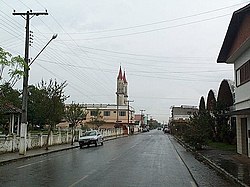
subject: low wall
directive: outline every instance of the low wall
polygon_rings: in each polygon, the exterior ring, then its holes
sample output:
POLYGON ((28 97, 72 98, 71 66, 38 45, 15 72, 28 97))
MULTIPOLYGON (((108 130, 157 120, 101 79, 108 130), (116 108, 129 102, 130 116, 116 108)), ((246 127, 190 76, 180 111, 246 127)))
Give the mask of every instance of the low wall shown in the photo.
MULTIPOLYGON (((0 155, 1 153, 12 152, 16 152, 20 149, 19 148, 20 137, 19 137, 14 134, 15 135, 7 136, 0 136, 0 155)), ((70 130, 66 130, 62 131, 58 130, 60 131, 53 133, 52 132, 49 138, 49 146, 54 145, 70 143, 72 138, 72 135, 70 130)), ((47 138, 48 134, 31 134, 29 132, 26 141, 26 147, 27 149, 31 149, 43 147, 46 145, 47 138)), ((123 135, 123 129, 117 128, 119 129, 114 129, 100 130, 104 138, 120 135, 123 135)), ((83 130, 80 129, 76 130, 75 142, 76 140, 77 142, 79 138, 82 134, 82 131, 83 130)))

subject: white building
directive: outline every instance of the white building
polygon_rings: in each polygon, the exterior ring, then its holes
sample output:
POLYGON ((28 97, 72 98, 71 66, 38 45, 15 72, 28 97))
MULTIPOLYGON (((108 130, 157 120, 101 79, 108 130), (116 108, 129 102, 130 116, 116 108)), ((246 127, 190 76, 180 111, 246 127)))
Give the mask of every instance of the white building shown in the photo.
POLYGON ((232 114, 236 115, 237 143, 237 152, 240 154, 246 155, 250 158, 250 94, 250 3, 248 5, 234 12, 232 17, 222 46, 217 60, 218 63, 223 63, 234 64, 234 69, 236 86, 235 91, 235 99, 234 108, 232 114))

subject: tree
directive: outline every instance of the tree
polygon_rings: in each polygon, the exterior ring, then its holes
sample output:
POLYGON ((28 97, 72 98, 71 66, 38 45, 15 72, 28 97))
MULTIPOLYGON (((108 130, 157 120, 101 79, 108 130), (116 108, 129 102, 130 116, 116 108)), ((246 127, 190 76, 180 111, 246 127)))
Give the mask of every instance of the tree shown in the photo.
POLYGON ((91 117, 91 121, 89 123, 97 127, 98 130, 99 128, 99 127, 103 125, 105 122, 103 119, 103 116, 101 116, 101 112, 99 108, 95 109, 97 110, 92 111, 93 113, 93 117, 91 117))
POLYGON ((24 73, 23 69, 25 65, 25 63, 24 58, 19 55, 14 57, 8 52, 7 52, 2 48, 0 46, 0 84, 4 84, 7 83, 12 87, 14 86, 17 81, 21 78, 24 73), (7 70, 9 72, 6 72, 6 68, 7 70))
POLYGON ((30 85, 28 91, 28 98, 29 96, 28 103, 28 113, 27 111, 28 118, 29 125, 30 123, 33 129, 35 124, 37 126, 41 129, 45 126, 46 122, 47 111, 48 109, 45 104, 48 102, 48 94, 46 90, 33 85, 30 85))
POLYGON ((86 119, 87 112, 84 110, 83 109, 80 105, 81 104, 76 104, 72 102, 72 104, 71 104, 65 108, 65 117, 67 121, 71 124, 72 137, 71 141, 71 145, 73 145, 74 140, 75 136, 75 129, 78 123, 82 121, 85 117, 86 119))
POLYGON ((47 96, 44 101, 45 102, 44 105, 45 108, 42 110, 46 111, 45 115, 46 123, 49 127, 48 128, 48 134, 46 144, 46 150, 48 150, 48 148, 49 138, 52 131, 55 127, 56 124, 60 122, 64 115, 64 101, 69 97, 65 95, 64 94, 64 90, 67 85, 66 81, 60 84, 56 82, 58 81, 55 80, 54 82, 52 79, 48 82, 50 83, 45 83, 47 82, 43 81, 39 84, 39 88, 47 94, 47 96))
POLYGON ((206 111, 204 111, 204 112, 196 114, 196 112, 193 117, 190 118, 190 122, 187 126, 187 128, 184 134, 184 141, 191 145, 193 147, 198 150, 202 149, 203 146, 207 145, 212 133, 210 124, 213 122, 213 118, 211 118, 210 114, 206 111))
MULTIPOLYGON (((207 100, 207 106, 206 108, 209 113, 211 117, 211 118, 215 118, 216 102, 217 102, 215 96, 215 90, 214 92, 211 88, 208 93, 207 100)), ((217 138, 217 125, 214 119, 212 124, 211 122, 212 133, 213 131, 212 138, 214 142, 217 138)))
POLYGON ((21 96, 20 98, 21 93, 19 91, 12 88, 9 83, 4 83, 6 84, 0 85, 0 124, 6 124, 8 120, 7 118, 8 117, 4 115, 5 111, 4 111, 7 105, 16 106, 14 107, 21 108, 21 96))
POLYGON ((230 120, 231 116, 229 115, 230 107, 233 106, 234 100, 233 94, 234 88, 234 84, 232 84, 232 82, 228 80, 223 80, 220 85, 218 93, 217 102, 215 113, 217 129, 217 137, 218 141, 220 141, 228 143, 233 143, 235 136, 236 138, 236 133, 230 125, 230 120))
POLYGON ((4 104, 8 103, 13 105, 17 107, 21 107, 21 93, 17 90, 13 89, 9 83, 4 83, 6 84, 0 85, 0 104, 4 104))
POLYGON ((200 100, 199 107, 199 112, 201 112, 205 110, 205 101, 203 95, 200 100))

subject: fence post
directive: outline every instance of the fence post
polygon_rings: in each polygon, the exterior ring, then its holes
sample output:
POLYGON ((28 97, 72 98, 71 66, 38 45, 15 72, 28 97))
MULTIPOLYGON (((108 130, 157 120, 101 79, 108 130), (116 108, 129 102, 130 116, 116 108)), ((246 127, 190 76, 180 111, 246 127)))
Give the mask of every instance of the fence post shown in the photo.
POLYGON ((40 140, 39 139, 40 143, 40 147, 44 146, 43 145, 43 133, 42 132, 38 135, 40 136, 39 138, 40 140))
POLYGON ((53 145, 53 132, 51 130, 50 138, 50 142, 49 140, 50 144, 48 145, 53 145))
POLYGON ((58 138, 58 143, 61 144, 62 144, 62 140, 61 129, 62 128, 58 127, 58 133, 59 131, 58 138))
POLYGON ((66 135, 66 143, 70 142, 69 141, 69 133, 67 128, 66 135))

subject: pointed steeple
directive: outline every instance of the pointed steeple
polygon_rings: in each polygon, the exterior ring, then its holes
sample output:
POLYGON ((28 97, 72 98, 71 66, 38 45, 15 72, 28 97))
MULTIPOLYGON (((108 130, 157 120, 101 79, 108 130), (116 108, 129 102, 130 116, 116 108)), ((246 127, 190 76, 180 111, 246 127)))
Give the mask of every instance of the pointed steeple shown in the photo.
POLYGON ((127 83, 125 72, 125 69, 124 72, 123 79, 124 83, 127 83))
POLYGON ((123 79, 121 66, 120 67, 119 73, 117 78, 118 80, 122 80, 123 79))

